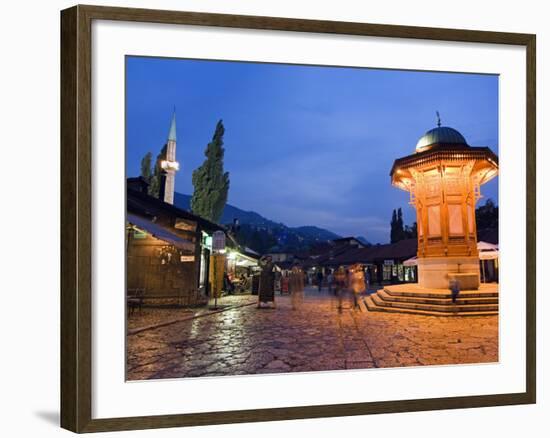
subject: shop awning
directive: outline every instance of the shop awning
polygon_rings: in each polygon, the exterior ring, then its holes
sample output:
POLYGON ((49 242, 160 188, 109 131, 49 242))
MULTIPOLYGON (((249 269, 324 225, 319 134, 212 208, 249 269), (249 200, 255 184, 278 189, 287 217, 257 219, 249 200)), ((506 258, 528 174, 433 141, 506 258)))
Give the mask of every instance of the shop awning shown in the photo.
POLYGON ((237 266, 244 267, 249 267, 258 266, 258 260, 247 255, 237 251, 231 250, 228 255, 229 260, 234 260, 237 266))
POLYGON ((129 213, 127 216, 127 221, 135 227, 152 235, 156 238, 185 251, 194 252, 195 248, 195 244, 187 240, 151 221, 146 219, 129 213))
POLYGON ((482 241, 480 241, 477 243, 477 247, 478 251, 488 251, 497 250, 498 252, 498 245, 497 245, 482 241))
MULTIPOLYGON (((499 255, 498 246, 496 245, 481 241, 477 245, 479 257, 480 260, 490 260, 497 259, 499 255)), ((416 256, 411 258, 404 261, 403 264, 405 266, 417 266, 418 260, 416 256)))
POLYGON ((251 260, 247 258, 242 257, 238 257, 236 261, 237 266, 246 267, 253 267, 258 266, 258 262, 255 260, 251 260))
POLYGON ((498 259, 499 255, 498 245, 497 245, 482 241, 479 241, 477 245, 480 260, 491 260, 498 259))
POLYGON ((499 252, 495 250, 491 250, 493 251, 480 251, 479 254, 479 259, 482 260, 491 260, 498 259, 499 255, 499 252))
POLYGON ((416 256, 413 257, 404 261, 403 264, 405 266, 411 267, 412 266, 417 266, 418 262, 418 260, 416 256))

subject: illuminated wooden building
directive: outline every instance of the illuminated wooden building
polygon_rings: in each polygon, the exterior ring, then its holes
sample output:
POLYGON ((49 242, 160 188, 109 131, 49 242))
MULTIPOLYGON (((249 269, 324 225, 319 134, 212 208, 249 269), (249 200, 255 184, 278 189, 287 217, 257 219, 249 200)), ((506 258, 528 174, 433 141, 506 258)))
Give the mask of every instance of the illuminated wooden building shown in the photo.
POLYGON ((147 194, 148 185, 143 178, 127 178, 126 246, 127 250, 127 287, 129 295, 141 289, 147 302, 173 304, 194 305, 206 303, 209 292, 209 267, 212 237, 215 231, 226 231, 223 227, 147 194))
POLYGON ((456 278, 463 289, 478 289, 480 280, 479 263, 476 235, 475 210, 477 201, 481 198, 480 187, 498 174, 498 157, 487 147, 470 147, 460 133, 453 128, 440 126, 438 121, 438 127, 429 131, 418 141, 415 153, 395 160, 390 174, 393 185, 410 193, 410 202, 416 208, 418 231, 418 268, 419 286, 429 288, 448 288, 450 279, 456 278))
POLYGON ((143 300, 153 304, 171 304, 192 305, 205 304, 207 299, 211 297, 213 238, 217 232, 225 233, 227 237, 224 251, 227 255, 222 275, 224 271, 234 278, 239 274, 257 267, 259 256, 249 249, 241 247, 223 226, 181 209, 148 194, 148 183, 141 177, 127 179, 126 243, 127 253, 127 290, 130 298, 139 290, 143 300))

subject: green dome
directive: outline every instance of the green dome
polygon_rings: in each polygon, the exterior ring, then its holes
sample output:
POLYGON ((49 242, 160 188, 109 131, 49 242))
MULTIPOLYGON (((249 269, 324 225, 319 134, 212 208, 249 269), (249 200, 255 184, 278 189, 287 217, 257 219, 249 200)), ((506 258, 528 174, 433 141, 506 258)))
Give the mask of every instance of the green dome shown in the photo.
POLYGON ((461 133, 454 129, 449 127, 437 127, 426 132, 419 140, 416 146, 416 151, 420 152, 430 147, 438 144, 443 145, 456 145, 469 146, 461 133))

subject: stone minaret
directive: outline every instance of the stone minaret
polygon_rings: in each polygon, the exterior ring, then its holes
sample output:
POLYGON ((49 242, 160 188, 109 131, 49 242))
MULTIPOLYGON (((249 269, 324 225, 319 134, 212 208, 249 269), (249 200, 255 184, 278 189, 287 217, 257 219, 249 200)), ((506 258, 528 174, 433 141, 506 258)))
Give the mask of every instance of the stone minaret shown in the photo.
POLYGON ((176 160, 176 114, 174 110, 167 142, 166 160, 161 163, 161 165, 165 173, 164 184, 164 202, 171 204, 174 202, 175 178, 175 174, 179 169, 179 164, 176 160))

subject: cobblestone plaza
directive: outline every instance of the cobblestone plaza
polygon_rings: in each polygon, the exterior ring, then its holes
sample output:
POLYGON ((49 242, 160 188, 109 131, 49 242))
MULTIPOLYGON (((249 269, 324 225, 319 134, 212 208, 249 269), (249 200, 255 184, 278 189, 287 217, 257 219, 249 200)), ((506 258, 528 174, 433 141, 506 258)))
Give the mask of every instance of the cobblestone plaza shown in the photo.
MULTIPOLYGON (((343 311, 339 313, 334 296, 308 288, 302 307, 292 310, 289 296, 276 296, 277 309, 256 309, 254 296, 228 297, 229 306, 217 312, 204 312, 193 315, 182 313, 179 321, 162 326, 162 316, 156 315, 151 319, 144 308, 144 316, 136 315, 130 325, 127 340, 127 379, 131 380, 315 371, 497 362, 498 358, 498 316, 462 317, 445 317, 369 312, 364 305, 354 310, 351 302, 345 301, 343 311), (140 320, 144 321, 145 330, 136 330, 140 320)), ((173 312, 163 320, 170 322, 178 319, 173 312)))

